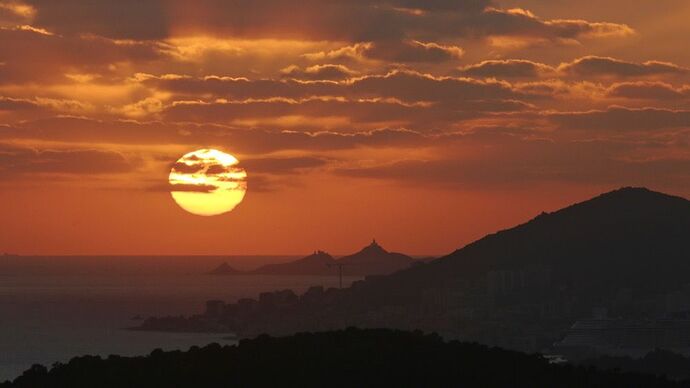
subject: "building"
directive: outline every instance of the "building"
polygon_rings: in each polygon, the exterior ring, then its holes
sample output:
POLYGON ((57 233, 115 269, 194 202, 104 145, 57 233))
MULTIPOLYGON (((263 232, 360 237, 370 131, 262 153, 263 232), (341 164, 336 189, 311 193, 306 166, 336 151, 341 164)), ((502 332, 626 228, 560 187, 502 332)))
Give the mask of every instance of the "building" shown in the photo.
POLYGON ((223 313, 225 309, 225 302, 218 300, 210 300, 206 302, 206 309, 204 315, 208 317, 220 317, 223 313))
POLYGON ((555 348, 566 354, 598 354, 640 357, 656 349, 664 349, 687 355, 690 355, 690 319, 685 318, 675 319, 616 319, 597 318, 581 320, 574 323, 561 341, 555 344, 555 348))

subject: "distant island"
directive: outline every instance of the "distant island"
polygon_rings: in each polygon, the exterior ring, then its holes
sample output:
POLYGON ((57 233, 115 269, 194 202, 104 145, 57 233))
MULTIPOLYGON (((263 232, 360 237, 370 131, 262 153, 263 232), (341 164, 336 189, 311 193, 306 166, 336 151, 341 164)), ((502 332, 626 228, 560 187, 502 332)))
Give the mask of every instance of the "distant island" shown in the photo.
POLYGON ((0 383, 0 388, 79 387, 117 388, 124 387, 264 387, 284 386, 307 387, 439 387, 443 386, 500 387, 610 387, 687 387, 690 381, 673 381, 653 375, 579 366, 553 364, 543 357, 456 341, 447 342, 437 335, 381 329, 362 330, 351 328, 346 330, 320 333, 304 333, 282 338, 263 336, 231 346, 209 345, 202 348, 194 347, 184 352, 155 350, 147 356, 133 357, 110 356, 105 359, 95 356, 77 357, 65 364, 56 363, 49 369, 40 365, 33 366, 12 382, 0 383))
POLYGON ((224 262, 214 269, 212 271, 208 272, 208 274, 215 275, 231 275, 242 274, 243 272, 232 267, 226 262, 224 262))
POLYGON ((386 275, 407 268, 416 263, 423 263, 431 259, 421 259, 417 260, 405 254, 386 251, 374 238, 371 244, 353 254, 336 259, 328 253, 318 250, 312 254, 292 262, 275 264, 268 264, 251 271, 240 271, 232 267, 226 261, 208 273, 214 275, 300 275, 319 276, 338 275, 341 270, 344 275, 354 276, 386 275))
MULTIPOLYGON (((407 268, 388 275, 370 276, 345 289, 313 287, 300 296, 290 290, 261 293, 258 298, 233 301, 209 301, 205 313, 193 316, 148 318, 137 329, 144 330, 233 332, 246 339, 260 334, 287 335, 297 332, 341 329, 348 326, 417 329, 441 334, 444 338, 474 341, 520 351, 566 354, 569 360, 584 359, 603 354, 639 357, 659 347, 690 355, 690 201, 642 188, 628 188, 613 191, 551 213, 543 213, 526 223, 485 237, 439 259, 407 268)), ((381 249, 373 244, 358 253, 359 258, 377 254, 381 249)))
POLYGON ((323 251, 316 251, 312 254, 292 262, 276 264, 269 264, 262 266, 255 270, 250 272, 252 274, 289 275, 330 275, 337 274, 333 267, 337 261, 331 255, 323 251))

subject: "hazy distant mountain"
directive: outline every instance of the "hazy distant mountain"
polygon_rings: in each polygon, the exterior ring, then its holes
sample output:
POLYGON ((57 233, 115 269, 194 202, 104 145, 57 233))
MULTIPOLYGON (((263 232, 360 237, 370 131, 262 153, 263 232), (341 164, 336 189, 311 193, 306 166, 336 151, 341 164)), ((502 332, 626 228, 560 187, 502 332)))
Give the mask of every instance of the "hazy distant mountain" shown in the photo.
POLYGON ((224 262, 217 267, 211 271, 210 270, 209 274, 214 275, 232 275, 244 273, 232 267, 226 262, 224 262))
POLYGON ((335 259, 327 253, 322 251, 317 251, 310 255, 298 260, 286 263, 264 265, 250 273, 257 274, 292 275, 332 275, 336 273, 332 266, 335 262, 335 259))
POLYGON ((371 244, 354 254, 342 257, 336 261, 337 263, 344 266, 343 272, 348 274, 369 275, 376 275, 389 274, 404 269, 408 268, 416 261, 411 257, 400 253, 388 252, 374 240, 371 244))
POLYGON ((247 273, 252 274, 295 275, 310 275, 314 276, 338 274, 338 266, 342 266, 344 276, 361 276, 389 274, 410 267, 416 260, 404 254, 388 252, 374 241, 356 253, 336 259, 324 251, 317 251, 310 255, 298 260, 286 263, 269 264, 247 273))

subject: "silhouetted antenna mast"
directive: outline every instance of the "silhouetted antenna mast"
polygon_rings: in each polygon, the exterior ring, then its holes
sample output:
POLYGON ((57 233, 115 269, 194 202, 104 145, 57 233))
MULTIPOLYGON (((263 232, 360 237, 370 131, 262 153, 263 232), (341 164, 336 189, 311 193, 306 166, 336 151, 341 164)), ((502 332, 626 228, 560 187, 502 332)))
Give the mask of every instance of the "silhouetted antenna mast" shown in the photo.
POLYGON ((349 264, 339 263, 335 263, 333 264, 326 264, 329 268, 334 266, 338 267, 339 277, 339 288, 342 289, 343 287, 343 267, 348 265, 349 264))

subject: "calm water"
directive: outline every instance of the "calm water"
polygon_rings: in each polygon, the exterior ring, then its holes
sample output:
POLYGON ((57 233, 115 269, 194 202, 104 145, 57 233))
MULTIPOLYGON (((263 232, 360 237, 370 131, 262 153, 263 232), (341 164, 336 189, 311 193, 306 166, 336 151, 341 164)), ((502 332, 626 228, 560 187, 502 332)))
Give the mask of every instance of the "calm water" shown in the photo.
MULTIPOLYGON (((338 277, 258 276, 235 276, 221 277, 204 275, 190 271, 175 271, 165 274, 135 274, 122 270, 109 274, 101 273, 57 274, 47 270, 30 273, 0 273, 0 381, 14 378, 34 363, 49 365, 59 361, 64 362, 77 355, 89 354, 106 356, 110 354, 129 355, 147 354, 154 349, 186 349, 194 345, 205 345, 212 342, 228 343, 221 334, 191 334, 157 333, 127 331, 122 328, 138 324, 132 316, 172 315, 201 312, 207 299, 221 299, 232 301, 244 297, 256 297, 259 292, 289 288, 299 293, 312 285, 337 286, 338 277)), ((355 279, 349 277, 348 284, 355 279)))

